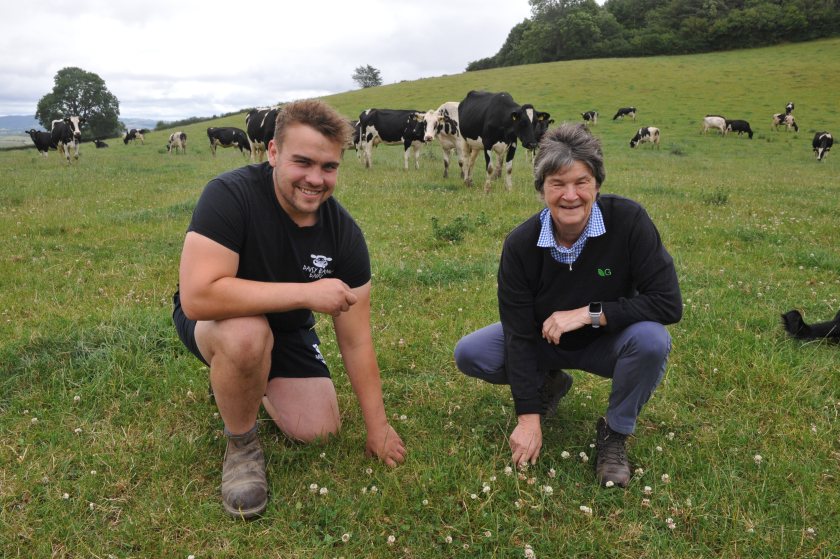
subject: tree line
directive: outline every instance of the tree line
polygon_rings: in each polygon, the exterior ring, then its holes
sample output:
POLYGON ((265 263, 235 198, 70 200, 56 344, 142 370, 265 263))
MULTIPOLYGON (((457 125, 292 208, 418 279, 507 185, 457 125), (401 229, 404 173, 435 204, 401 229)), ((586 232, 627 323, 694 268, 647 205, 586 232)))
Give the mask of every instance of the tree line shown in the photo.
POLYGON ((686 54, 765 46, 786 42, 806 41, 840 34, 840 0, 607 0, 601 7, 593 0, 529 0, 532 16, 513 27, 501 49, 493 56, 470 62, 467 71, 526 64, 576 59, 686 54))

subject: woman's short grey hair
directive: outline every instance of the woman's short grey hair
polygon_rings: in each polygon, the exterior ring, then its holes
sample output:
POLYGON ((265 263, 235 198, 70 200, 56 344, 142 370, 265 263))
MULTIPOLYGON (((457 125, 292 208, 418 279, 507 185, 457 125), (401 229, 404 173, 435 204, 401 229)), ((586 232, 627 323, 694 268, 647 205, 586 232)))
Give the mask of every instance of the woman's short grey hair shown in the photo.
POLYGON ((585 126, 578 124, 565 123, 546 132, 539 144, 539 150, 534 162, 535 189, 542 192, 544 182, 546 177, 572 165, 578 161, 587 165, 595 178, 598 188, 604 182, 606 174, 600 140, 593 136, 585 126))

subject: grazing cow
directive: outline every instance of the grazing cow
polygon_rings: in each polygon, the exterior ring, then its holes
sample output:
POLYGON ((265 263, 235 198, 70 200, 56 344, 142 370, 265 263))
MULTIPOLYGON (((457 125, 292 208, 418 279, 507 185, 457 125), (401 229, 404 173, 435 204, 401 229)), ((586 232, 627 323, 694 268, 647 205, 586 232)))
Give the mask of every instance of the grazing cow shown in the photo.
POLYGON ((246 124, 247 136, 250 142, 251 161, 262 161, 266 153, 268 144, 274 136, 277 114, 280 107, 268 107, 264 108, 255 108, 248 112, 245 120, 246 124))
POLYGON ((347 140, 344 145, 342 149, 342 159, 345 150, 352 149, 358 153, 358 151, 360 144, 361 132, 361 128, 358 120, 350 120, 349 123, 352 129, 352 134, 347 140))
POLYGON ((53 143, 51 132, 42 131, 38 131, 33 128, 26 132, 29 134, 37 150, 46 158, 50 148, 56 149, 58 147, 53 143))
POLYGON ((425 126, 424 141, 428 142, 437 139, 443 151, 444 169, 443 177, 447 179, 452 149, 454 149, 461 169, 460 174, 463 179, 463 161, 460 143, 458 139, 459 133, 458 102, 446 102, 435 111, 428 111, 424 117, 425 126))
POLYGON ((181 131, 170 134, 167 145, 167 150, 171 155, 173 152, 173 148, 175 153, 178 153, 179 148, 184 155, 186 152, 187 139, 187 135, 181 131))
POLYGON ((774 130, 778 130, 778 126, 784 125, 788 131, 793 128, 795 132, 798 132, 799 128, 792 114, 783 114, 779 113, 773 115, 772 126, 774 130))
POLYGON ((144 146, 144 134, 149 132, 147 129, 131 129, 123 133, 123 140, 126 146, 129 142, 133 142, 136 146, 136 140, 140 140, 144 146))
POLYGON ((379 144, 393 145, 402 144, 404 148, 404 170, 408 170, 409 147, 414 154, 415 168, 419 170, 419 159, 420 151, 425 135, 425 124, 424 119, 425 113, 414 110, 371 109, 360 115, 360 121, 365 167, 369 169, 372 165, 372 150, 379 144))
POLYGON ((105 148, 109 147, 107 143, 102 140, 98 139, 95 139, 94 142, 96 148, 105 148))
POLYGON ((793 111, 795 107, 793 102, 790 101, 786 104, 785 109, 785 113, 786 115, 790 115, 793 111))
POLYGON ((597 123, 598 112, 593 110, 594 111, 588 111, 580 114, 583 118, 584 124, 596 125, 597 123))
POLYGON ((720 130, 722 137, 727 133, 727 121, 724 116, 716 115, 706 115, 703 120, 703 126, 702 133, 705 135, 709 129, 716 129, 720 130))
POLYGON ((637 109, 634 107, 623 107, 619 108, 615 115, 614 114, 613 120, 627 116, 631 117, 635 121, 636 117, 636 113, 637 109))
POLYGON ((726 119, 726 128, 727 132, 737 132, 740 137, 744 133, 748 134, 749 139, 753 139, 753 132, 748 122, 744 120, 730 120, 726 119))
POLYGON ((466 186, 472 186, 472 169, 479 151, 483 151, 486 169, 485 193, 489 192, 491 181, 501 175, 503 166, 506 166, 505 186, 508 191, 512 188, 512 166, 518 138, 526 149, 533 149, 538 145, 534 134, 535 118, 548 119, 550 115, 544 112, 538 113, 531 104, 518 105, 508 92, 494 93, 483 91, 470 91, 458 107, 462 152, 465 163, 464 178, 466 186), (492 159, 493 153, 499 162, 494 166, 492 159))
POLYGON ((814 137, 812 143, 813 150, 818 161, 822 161, 833 145, 833 138, 831 134, 825 130, 821 132, 817 132, 814 137))
POLYGON ((69 165, 70 161, 70 147, 73 146, 74 150, 74 158, 78 160, 79 156, 79 145, 81 137, 80 126, 85 123, 84 117, 73 116, 62 119, 52 121, 51 136, 52 143, 55 144, 59 152, 63 151, 69 165))
POLYGON ((211 152, 215 157, 217 145, 224 148, 235 147, 239 149, 241 154, 248 155, 251 151, 251 144, 245 132, 241 129, 233 127, 208 127, 207 134, 210 142, 211 152))
POLYGON ((630 147, 634 148, 638 145, 644 143, 650 143, 657 148, 659 148, 660 136, 660 130, 655 127, 641 127, 630 141, 630 147))

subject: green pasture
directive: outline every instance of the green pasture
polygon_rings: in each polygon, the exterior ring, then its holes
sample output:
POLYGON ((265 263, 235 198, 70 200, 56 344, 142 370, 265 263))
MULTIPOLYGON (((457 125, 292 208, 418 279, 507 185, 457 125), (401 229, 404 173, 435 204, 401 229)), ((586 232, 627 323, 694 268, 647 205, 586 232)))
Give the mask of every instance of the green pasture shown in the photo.
POLYGON ((169 318, 181 244, 196 199, 209 178, 247 162, 237 151, 221 149, 211 158, 205 132, 207 125, 244 127, 244 114, 182 128, 189 135, 187 155, 166 154, 167 130, 149 133, 143 146, 110 139, 107 150, 83 144, 81 159, 69 166, 53 151, 46 159, 33 150, 0 151, 0 556, 12 558, 404 557, 523 557, 526 544, 540 557, 840 557, 840 347, 789 340, 780 328, 780 313, 798 307, 809 321, 829 320, 840 307, 840 152, 817 163, 809 146, 815 130, 840 131, 840 39, 770 48, 682 57, 575 61, 501 69, 408 82, 332 96, 326 99, 350 118, 369 107, 432 109, 476 89, 504 90, 565 122, 592 108, 601 114, 593 132, 603 140, 608 175, 602 191, 632 197, 646 206, 676 262, 685 304, 684 320, 670 328, 674 346, 665 380, 645 410, 629 452, 633 465, 644 470, 625 491, 599 489, 594 479, 594 426, 606 405, 609 383, 576 370, 574 388, 545 428, 541 461, 522 476, 504 474, 510 458, 506 440, 515 420, 509 390, 465 378, 455 369, 451 350, 460 336, 496 320, 495 274, 504 234, 541 207, 522 152, 517 152, 511 193, 498 181, 485 196, 481 163, 470 190, 453 174, 444 180, 439 146, 424 147, 419 170, 402 171, 402 148, 380 145, 371 170, 364 169, 352 151, 344 155, 337 196, 359 221, 369 242, 374 276, 372 319, 389 416, 409 448, 408 462, 393 471, 363 455, 364 427, 326 318, 318 326, 338 390, 344 428, 339 438, 309 447, 288 442, 267 420, 263 425, 271 498, 265 517, 249 523, 226 519, 218 496, 223 452, 222 424, 207 396, 207 370, 181 347, 169 318), (698 133, 707 112, 749 120, 756 138, 698 133), (800 132, 770 131, 770 118, 792 99, 800 132), (662 129, 662 147, 629 149, 629 140, 640 125, 662 129), (636 105, 637 121, 610 121, 618 106, 636 105), (329 491, 310 493, 311 483, 329 491))

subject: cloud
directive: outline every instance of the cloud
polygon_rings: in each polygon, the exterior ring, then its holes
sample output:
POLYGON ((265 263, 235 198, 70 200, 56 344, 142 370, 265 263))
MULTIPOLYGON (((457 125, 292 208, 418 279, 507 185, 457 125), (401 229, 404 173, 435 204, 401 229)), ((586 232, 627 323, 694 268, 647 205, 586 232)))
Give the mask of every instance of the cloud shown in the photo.
POLYGON ((38 100, 52 89, 55 73, 63 67, 75 66, 99 75, 119 101, 122 116, 170 120, 191 116, 207 116, 253 106, 356 89, 351 77, 355 67, 369 63, 380 70, 385 83, 462 72, 470 61, 492 55, 501 47, 510 29, 529 15, 528 0, 513 0, 488 6, 487 1, 415 0, 389 2, 382 0, 332 0, 289 3, 260 0, 246 2, 209 3, 197 0, 122 2, 103 0, 44 0, 6 5, 0 25, 0 114, 34 114, 38 100))

